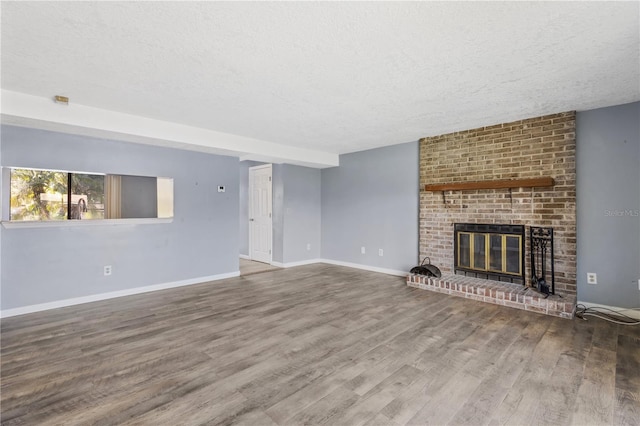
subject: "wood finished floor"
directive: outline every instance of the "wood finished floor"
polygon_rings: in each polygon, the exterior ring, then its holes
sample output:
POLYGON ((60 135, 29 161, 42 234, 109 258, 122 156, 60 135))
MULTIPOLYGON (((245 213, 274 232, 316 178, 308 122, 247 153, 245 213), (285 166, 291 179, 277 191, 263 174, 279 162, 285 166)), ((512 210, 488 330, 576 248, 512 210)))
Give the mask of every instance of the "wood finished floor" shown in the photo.
POLYGON ((311 424, 349 425, 442 424, 560 424, 637 425, 640 420, 640 328, 613 325, 597 319, 571 321, 406 287, 404 278, 327 265, 317 264, 4 319, 1 325, 1 394, 2 424, 188 425, 205 424, 286 425, 311 424))
POLYGON ((263 272, 268 271, 274 271, 280 269, 279 267, 273 266, 267 263, 259 262, 240 258, 239 263, 240 275, 245 276, 263 272))

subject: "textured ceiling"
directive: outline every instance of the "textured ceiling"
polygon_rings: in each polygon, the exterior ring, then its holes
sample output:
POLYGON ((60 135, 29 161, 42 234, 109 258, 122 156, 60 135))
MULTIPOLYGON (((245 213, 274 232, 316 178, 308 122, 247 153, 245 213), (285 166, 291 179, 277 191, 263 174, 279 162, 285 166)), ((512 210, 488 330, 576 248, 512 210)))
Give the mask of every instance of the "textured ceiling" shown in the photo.
POLYGON ((53 2, 2 2, 2 89, 49 98, 56 94, 69 96, 72 103, 188 125, 284 145, 334 153, 343 153, 416 140, 422 137, 566 110, 581 110, 640 100, 640 52, 639 3, 541 2, 447 2, 53 2))

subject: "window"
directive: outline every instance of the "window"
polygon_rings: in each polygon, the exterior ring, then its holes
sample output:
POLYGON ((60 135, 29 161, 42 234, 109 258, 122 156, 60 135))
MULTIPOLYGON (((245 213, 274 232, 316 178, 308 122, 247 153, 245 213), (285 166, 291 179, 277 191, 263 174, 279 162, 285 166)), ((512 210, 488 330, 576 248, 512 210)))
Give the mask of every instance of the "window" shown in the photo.
POLYGON ((71 183, 71 210, 68 219, 104 219, 105 203, 105 193, 104 189, 105 183, 105 175, 83 174, 69 173, 69 179, 71 183))
POLYGON ((173 214, 173 179, 165 178, 56 171, 21 168, 10 168, 10 203, 9 221, 45 221, 150 218, 171 218, 173 214))
POLYGON ((38 221, 80 219, 104 219, 104 175, 71 173, 65 172, 30 169, 11 169, 10 176, 11 185, 10 220, 15 221, 38 221))

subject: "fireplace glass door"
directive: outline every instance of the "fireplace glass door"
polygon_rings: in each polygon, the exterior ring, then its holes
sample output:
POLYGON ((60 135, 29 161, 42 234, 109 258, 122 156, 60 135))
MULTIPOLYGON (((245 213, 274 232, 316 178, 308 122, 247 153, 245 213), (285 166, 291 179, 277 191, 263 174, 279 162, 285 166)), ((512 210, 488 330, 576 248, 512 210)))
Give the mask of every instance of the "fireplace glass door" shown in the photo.
POLYGON ((524 249, 523 236, 524 230, 522 226, 512 225, 504 225, 509 228, 501 232, 500 225, 487 225, 469 224, 468 229, 463 230, 459 229, 461 224, 456 224, 455 241, 455 253, 456 271, 472 272, 480 275, 484 278, 520 282, 523 275, 523 263, 524 249), (519 233, 514 233, 513 227, 519 233))
POLYGON ((473 246, 472 250, 473 256, 473 269, 486 270, 487 254, 486 246, 487 238, 487 234, 476 234, 472 234, 473 246))

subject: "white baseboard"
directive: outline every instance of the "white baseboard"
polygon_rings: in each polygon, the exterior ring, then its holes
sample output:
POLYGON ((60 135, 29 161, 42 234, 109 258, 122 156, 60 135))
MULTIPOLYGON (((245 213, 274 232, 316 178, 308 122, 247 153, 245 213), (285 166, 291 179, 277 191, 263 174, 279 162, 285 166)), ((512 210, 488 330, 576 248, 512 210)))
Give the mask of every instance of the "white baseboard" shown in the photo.
MULTIPOLYGON (((239 271, 234 272, 196 278, 117 291, 67 299, 9 309, 0 311, 0 318, 6 318, 31 313, 98 301, 167 289, 236 277, 240 275, 239 271)), ((318 263, 323 263, 348 267, 402 277, 406 276, 409 272, 334 260, 317 258, 295 262, 282 263, 280 262, 271 262, 271 265, 284 268, 300 266, 318 263)), ((600 305, 591 304, 584 302, 578 302, 590 306, 599 306, 617 310, 624 309, 600 305)), ((625 314, 632 316, 639 311, 627 311, 625 314)))
POLYGON ((372 266, 334 260, 320 258, 318 259, 311 259, 302 261, 285 263, 277 262, 271 262, 271 265, 278 267, 285 268, 300 266, 318 263, 323 263, 354 268, 374 272, 397 276, 405 277, 409 273, 406 271, 396 270, 372 266))
POLYGON ((45 303, 14 308, 0 311, 0 318, 4 318, 31 313, 75 305, 104 300, 126 296, 149 292, 203 283, 211 281, 215 281, 240 276, 239 270, 235 272, 221 274, 159 284, 116 291, 62 300, 45 303))
POLYGON ((391 275, 406 277, 409 273, 408 271, 404 271, 391 269, 372 266, 353 263, 334 260, 328 259, 320 259, 320 262, 334 265, 343 266, 359 269, 375 272, 391 275))
POLYGON ((577 304, 581 304, 589 308, 593 307, 594 308, 602 308, 609 309, 614 311, 619 312, 627 316, 640 320, 640 310, 635 310, 627 308, 618 307, 599 304, 587 302, 579 301, 578 300, 577 304))
POLYGON ((249 260, 251 260, 250 256, 242 254, 239 254, 239 258, 249 260))
POLYGON ((294 262, 283 263, 279 262, 271 262, 270 264, 277 267, 283 268, 287 268, 306 265, 318 263, 320 263, 323 261, 320 259, 309 259, 307 260, 306 260, 294 262))

